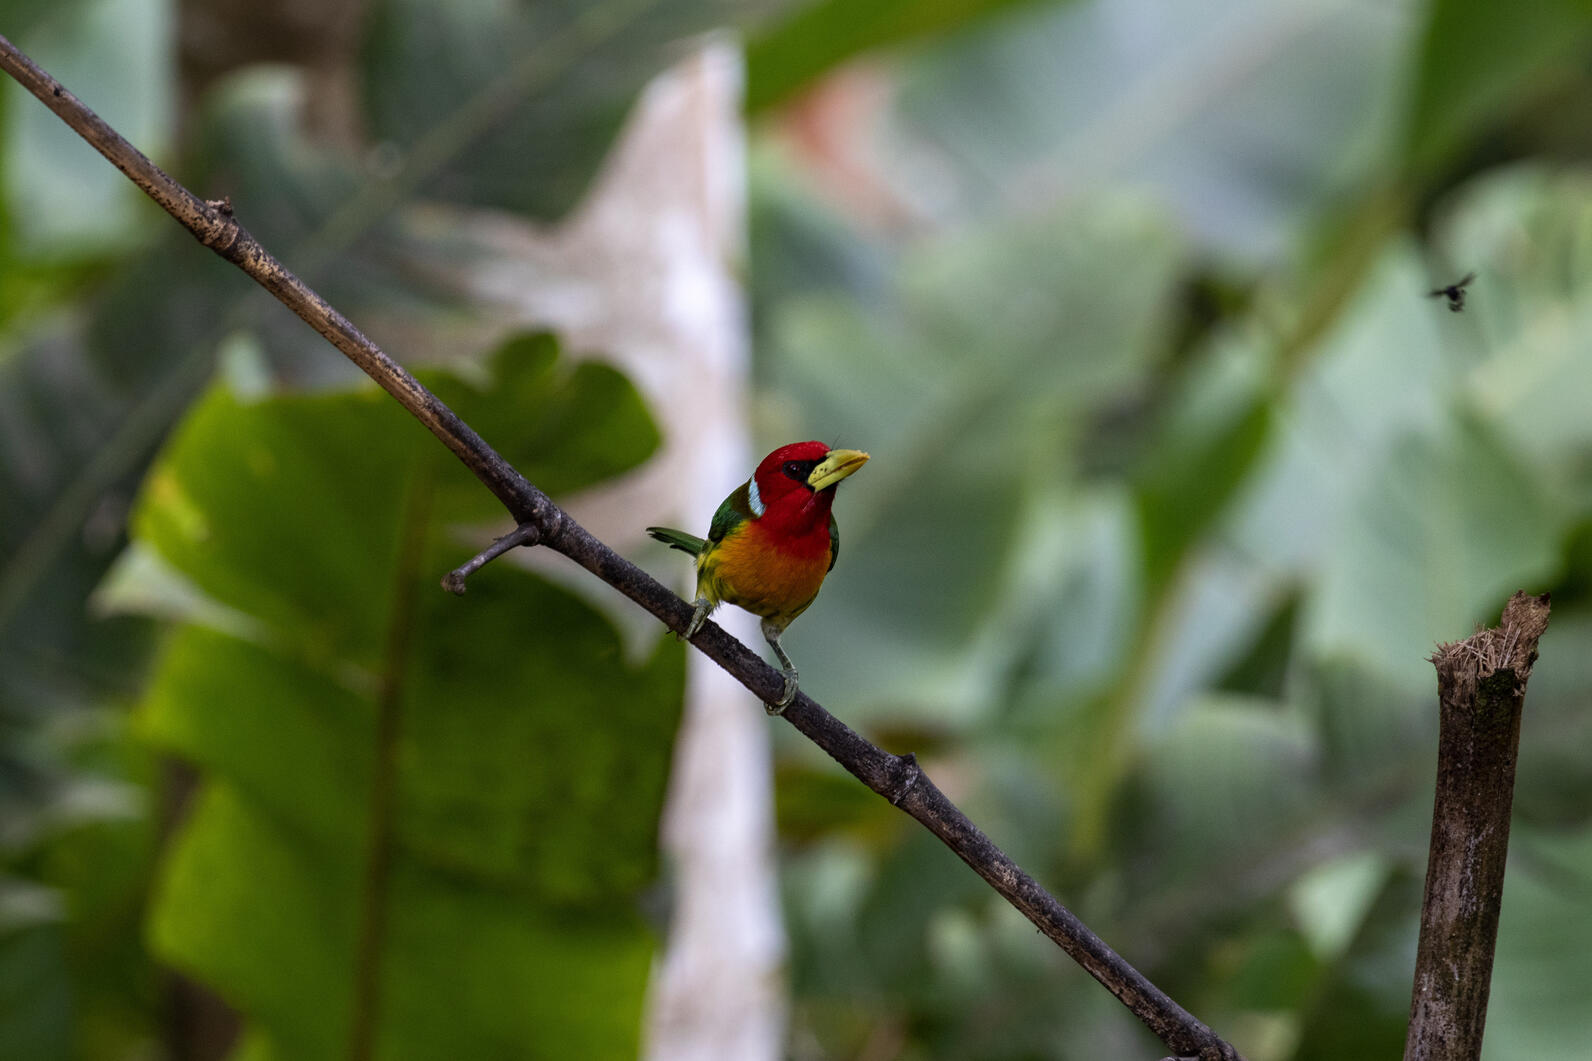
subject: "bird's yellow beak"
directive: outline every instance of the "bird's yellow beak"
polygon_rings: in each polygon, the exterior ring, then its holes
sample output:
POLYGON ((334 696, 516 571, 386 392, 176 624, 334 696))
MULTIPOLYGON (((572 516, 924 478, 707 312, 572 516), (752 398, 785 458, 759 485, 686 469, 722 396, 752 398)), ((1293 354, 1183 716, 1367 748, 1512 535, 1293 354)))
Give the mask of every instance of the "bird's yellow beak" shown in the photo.
POLYGON ((824 459, 813 469, 807 480, 807 485, 815 491, 831 487, 861 468, 869 459, 869 454, 855 450, 836 449, 829 452, 824 459))

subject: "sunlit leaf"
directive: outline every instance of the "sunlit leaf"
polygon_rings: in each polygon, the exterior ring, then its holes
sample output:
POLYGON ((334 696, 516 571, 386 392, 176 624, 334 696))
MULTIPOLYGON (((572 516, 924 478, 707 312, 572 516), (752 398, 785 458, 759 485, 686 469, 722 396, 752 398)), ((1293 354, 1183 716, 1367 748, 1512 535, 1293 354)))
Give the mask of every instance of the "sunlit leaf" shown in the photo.
MULTIPOLYGON (((617 631, 578 598, 504 562, 477 574, 463 599, 442 593, 436 575, 464 558, 445 532, 452 519, 475 519, 496 504, 440 445, 375 388, 245 402, 218 386, 180 427, 151 474, 134 522, 141 539, 214 601, 250 618, 227 632, 186 625, 166 645, 140 718, 147 738, 201 767, 207 783, 162 872, 150 932, 162 957, 215 988, 249 1020, 248 1058, 341 1058, 357 1035, 369 1036, 384 1057, 490 1056, 510 1044, 557 1043, 545 1056, 634 1057, 653 942, 636 902, 657 875, 656 830, 683 681, 683 652, 667 638, 646 661, 626 660, 617 631)), ((434 378, 464 414, 497 429, 499 444, 570 489, 613 474, 649 454, 657 433, 624 379, 597 364, 571 369, 546 337, 521 337, 487 360, 479 383, 434 378)))

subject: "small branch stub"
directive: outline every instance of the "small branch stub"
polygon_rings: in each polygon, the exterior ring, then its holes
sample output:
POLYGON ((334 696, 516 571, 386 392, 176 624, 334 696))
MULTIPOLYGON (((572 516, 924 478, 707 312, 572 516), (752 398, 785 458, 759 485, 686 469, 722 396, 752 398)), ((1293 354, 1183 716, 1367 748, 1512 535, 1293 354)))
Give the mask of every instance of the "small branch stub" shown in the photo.
POLYGON ((1476 1061, 1480 1056, 1501 903, 1519 735, 1525 690, 1549 616, 1550 598, 1517 592, 1505 607, 1500 624, 1460 642, 1441 645, 1431 658, 1437 670, 1440 706, 1438 768, 1431 839, 1405 1061, 1476 1061))
POLYGON ((541 537, 540 528, 533 524, 519 524, 512 532, 497 539, 489 546, 464 564, 445 575, 442 580, 443 588, 456 595, 463 595, 466 590, 466 580, 470 575, 499 556, 518 546, 537 544, 541 537))

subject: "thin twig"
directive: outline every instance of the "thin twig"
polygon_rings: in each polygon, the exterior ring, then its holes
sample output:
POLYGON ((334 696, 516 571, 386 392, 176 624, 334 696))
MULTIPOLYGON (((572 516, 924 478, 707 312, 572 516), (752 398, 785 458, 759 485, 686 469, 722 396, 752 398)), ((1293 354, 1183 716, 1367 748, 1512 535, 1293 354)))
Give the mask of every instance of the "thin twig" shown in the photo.
MULTIPOLYGON (((449 409, 256 242, 232 215, 231 203, 206 203, 168 176, 4 38, 0 36, 0 65, 204 243, 253 278, 350 358, 446 445, 506 507, 519 528, 448 577, 447 586, 457 591, 466 575, 513 546, 533 540, 566 556, 630 598, 678 633, 684 631, 693 613, 690 605, 590 534, 508 464, 449 409)), ((911 755, 893 756, 863 738, 802 692, 782 716, 866 785, 919 821, 1128 1007, 1174 1054, 1210 1061, 1242 1061, 1236 1050, 1176 1003, 1117 954, 985 836, 924 774, 911 755)), ((783 688, 783 675, 710 621, 691 639, 695 646, 764 702, 776 701, 783 688)))
POLYGON ((466 581, 469 576, 486 564, 512 549, 523 545, 528 546, 537 544, 540 539, 540 528, 533 524, 521 524, 509 533, 494 540, 492 544, 465 563, 446 574, 442 580, 443 588, 456 595, 463 595, 466 591, 466 581))

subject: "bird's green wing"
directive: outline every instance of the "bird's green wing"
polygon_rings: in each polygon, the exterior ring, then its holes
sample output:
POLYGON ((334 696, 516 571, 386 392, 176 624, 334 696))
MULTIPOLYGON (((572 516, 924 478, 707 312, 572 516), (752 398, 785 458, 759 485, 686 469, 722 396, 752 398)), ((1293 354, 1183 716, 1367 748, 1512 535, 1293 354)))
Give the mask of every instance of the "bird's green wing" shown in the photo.
POLYGON ((832 571, 838 558, 839 546, 839 536, 838 523, 832 514, 829 527, 831 552, 829 565, 827 570, 832 571))
POLYGON ((646 527, 646 532, 654 538, 674 548, 694 556, 699 555, 706 544, 704 539, 673 528, 659 527, 646 527))
POLYGON ((710 526, 708 540, 715 543, 722 541, 730 531, 752 517, 748 484, 742 484, 726 498, 715 513, 710 526))

